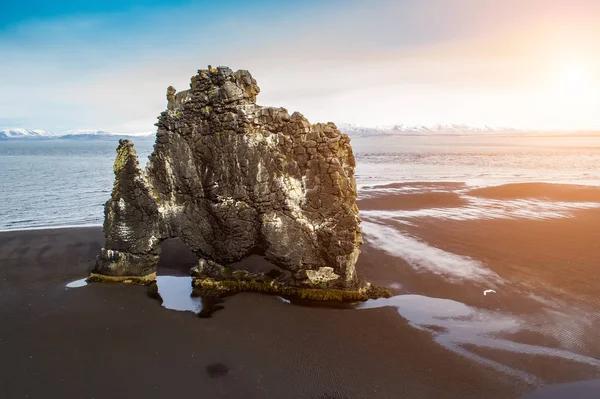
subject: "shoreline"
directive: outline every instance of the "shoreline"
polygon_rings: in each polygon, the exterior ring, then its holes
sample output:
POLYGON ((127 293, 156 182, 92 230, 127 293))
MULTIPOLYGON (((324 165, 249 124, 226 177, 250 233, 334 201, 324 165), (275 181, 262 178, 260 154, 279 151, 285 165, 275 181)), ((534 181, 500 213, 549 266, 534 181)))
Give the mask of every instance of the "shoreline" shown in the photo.
POLYGON ((15 229, 0 229, 0 233, 16 232, 27 231, 41 231, 50 230, 48 231, 57 230, 69 229, 80 228, 98 228, 96 227, 102 228, 103 224, 85 224, 81 225, 69 225, 49 226, 45 226, 27 227, 15 229))

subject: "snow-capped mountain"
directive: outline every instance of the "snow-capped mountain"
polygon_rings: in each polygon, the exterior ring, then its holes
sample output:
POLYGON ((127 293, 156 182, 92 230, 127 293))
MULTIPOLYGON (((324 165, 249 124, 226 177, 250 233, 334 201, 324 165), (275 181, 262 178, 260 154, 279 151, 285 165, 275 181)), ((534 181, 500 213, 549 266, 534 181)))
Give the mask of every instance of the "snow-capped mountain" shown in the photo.
POLYGON ((102 130, 90 129, 73 129, 61 133, 56 137, 63 139, 75 139, 79 140, 94 139, 109 139, 123 136, 119 135, 114 135, 110 133, 106 132, 102 130))
POLYGON ((61 136, 70 135, 106 135, 111 134, 100 129, 71 129, 73 130, 68 130, 63 132, 60 134, 61 136))
POLYGON ((0 129, 0 140, 13 139, 36 139, 40 140, 59 139, 78 139, 82 140, 89 139, 111 139, 133 137, 148 137, 153 136, 154 132, 134 133, 123 134, 117 133, 112 133, 99 129, 77 129, 69 130, 57 133, 44 130, 35 130, 19 128, 0 129))
POLYGON ((438 124, 430 126, 418 125, 413 126, 401 124, 389 126, 366 127, 349 124, 338 124, 339 130, 351 136, 371 136, 394 135, 432 135, 445 134, 452 135, 494 133, 513 133, 520 132, 520 130, 512 128, 498 127, 494 128, 489 126, 477 127, 461 124, 450 124, 446 125, 438 124))
POLYGON ((35 138, 46 137, 50 134, 46 131, 42 130, 34 130, 18 128, 12 129, 6 129, 0 130, 0 138, 35 138))

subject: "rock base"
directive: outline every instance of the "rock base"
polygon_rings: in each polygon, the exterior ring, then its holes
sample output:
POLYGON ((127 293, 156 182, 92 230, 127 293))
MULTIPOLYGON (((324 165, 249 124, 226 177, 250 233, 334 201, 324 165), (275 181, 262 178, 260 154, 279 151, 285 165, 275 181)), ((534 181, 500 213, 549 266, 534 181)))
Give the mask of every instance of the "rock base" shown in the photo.
POLYGON ((303 299, 325 301, 337 301, 350 302, 365 301, 369 299, 388 298, 392 296, 391 292, 388 288, 372 286, 368 283, 361 287, 356 289, 314 288, 305 288, 279 284, 273 281, 268 282, 260 281, 220 280, 209 278, 193 278, 193 295, 202 297, 207 296, 216 297, 229 295, 241 292, 260 292, 270 294, 303 299))
POLYGON ((152 273, 144 276, 113 276, 94 273, 90 273, 89 277, 85 280, 89 283, 95 282, 110 283, 140 284, 145 285, 151 282, 156 280, 156 273, 152 273))

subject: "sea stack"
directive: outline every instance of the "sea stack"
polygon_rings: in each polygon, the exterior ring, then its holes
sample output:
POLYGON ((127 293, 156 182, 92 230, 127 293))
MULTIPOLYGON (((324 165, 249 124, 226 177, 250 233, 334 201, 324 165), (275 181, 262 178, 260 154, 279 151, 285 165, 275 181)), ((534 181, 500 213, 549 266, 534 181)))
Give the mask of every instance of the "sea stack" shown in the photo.
POLYGON ((355 161, 348 136, 340 132, 333 123, 311 123, 297 111, 290 116, 286 109, 256 105, 256 97, 261 90, 248 71, 209 67, 191 78, 190 90, 178 92, 172 86, 167 89, 167 109, 158 117, 156 142, 145 171, 140 169, 133 144, 127 140, 120 140, 114 168, 115 182, 111 198, 105 205, 104 231, 107 242, 98 257, 90 280, 127 281, 146 281, 154 279, 162 240, 178 237, 199 257, 198 265, 191 270, 196 292, 200 295, 247 291, 260 291, 314 299, 360 300, 389 295, 389 290, 376 288, 358 279, 355 267, 362 241, 354 175, 355 161), (261 255, 272 264, 272 270, 262 273, 243 270, 243 260, 251 255, 261 255))

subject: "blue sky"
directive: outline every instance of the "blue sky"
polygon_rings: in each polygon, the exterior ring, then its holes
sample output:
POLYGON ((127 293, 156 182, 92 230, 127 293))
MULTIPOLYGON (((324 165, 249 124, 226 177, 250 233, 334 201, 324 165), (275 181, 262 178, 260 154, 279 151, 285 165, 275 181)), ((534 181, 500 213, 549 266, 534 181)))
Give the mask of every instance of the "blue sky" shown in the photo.
POLYGON ((366 125, 458 123, 541 128, 574 128, 599 127, 600 57, 599 2, 592 0, 446 0, 210 1, 35 1, 7 3, 0 17, 0 88, 0 127, 23 127, 60 131, 77 128, 96 128, 125 133, 153 131, 155 118, 165 107, 166 86, 187 89, 191 75, 210 64, 250 70, 261 88, 259 104, 281 106, 304 113, 311 120, 366 125))

